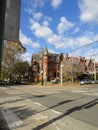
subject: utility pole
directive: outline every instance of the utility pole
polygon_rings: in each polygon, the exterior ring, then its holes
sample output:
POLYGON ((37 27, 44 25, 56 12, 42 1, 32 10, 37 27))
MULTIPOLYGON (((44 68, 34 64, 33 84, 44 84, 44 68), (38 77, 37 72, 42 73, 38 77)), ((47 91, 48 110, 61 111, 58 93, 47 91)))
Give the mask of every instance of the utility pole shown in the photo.
POLYGON ((63 65, 61 60, 61 62, 61 87, 62 85, 62 71, 63 65))
POLYGON ((41 49, 42 53, 42 87, 43 85, 43 51, 41 49))
POLYGON ((63 63, 62 62, 64 57, 62 52, 60 55, 60 64, 61 76, 60 74, 61 82, 61 87, 62 85, 62 77, 63 73, 62 75, 63 63))
POLYGON ((96 67, 95 58, 94 61, 94 80, 96 80, 96 67))

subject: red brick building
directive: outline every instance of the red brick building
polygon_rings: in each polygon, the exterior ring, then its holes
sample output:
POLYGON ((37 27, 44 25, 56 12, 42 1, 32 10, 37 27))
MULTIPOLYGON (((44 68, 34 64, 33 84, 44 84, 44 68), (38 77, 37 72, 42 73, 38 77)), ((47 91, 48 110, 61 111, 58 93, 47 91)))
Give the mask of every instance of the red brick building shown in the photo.
MULTIPOLYGON (((38 81, 43 79, 41 78, 45 79, 44 78, 48 80, 52 80, 51 79, 56 77, 60 77, 60 55, 62 54, 50 53, 49 54, 47 47, 42 49, 42 52, 41 52, 37 54, 33 54, 32 57, 31 65, 32 71, 32 77, 33 81, 38 81)), ((98 70, 98 63, 95 63, 95 68, 94 65, 94 61, 91 59, 85 59, 85 57, 77 56, 78 57, 70 56, 67 54, 66 55, 63 59, 63 67, 64 65, 63 72, 63 73, 66 77, 68 74, 73 75, 71 74, 81 73, 81 72, 85 74, 94 74, 95 72, 94 73, 95 69, 97 74, 98 70), (64 74, 65 73, 67 74, 64 74)))
POLYGON ((60 54, 50 53, 48 51, 47 47, 45 48, 43 48, 41 53, 35 54, 32 55, 31 68, 32 66, 32 73, 33 81, 38 81, 42 79, 42 75, 44 80, 45 77, 45 79, 50 80, 52 78, 54 78, 60 75, 60 54))

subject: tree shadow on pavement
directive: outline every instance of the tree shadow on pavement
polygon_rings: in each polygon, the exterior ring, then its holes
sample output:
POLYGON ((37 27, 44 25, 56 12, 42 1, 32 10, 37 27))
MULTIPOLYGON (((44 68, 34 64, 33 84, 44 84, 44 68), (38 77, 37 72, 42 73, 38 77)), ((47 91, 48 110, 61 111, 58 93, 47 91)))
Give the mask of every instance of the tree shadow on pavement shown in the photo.
POLYGON ((8 126, 3 116, 1 110, 4 108, 0 107, 0 130, 10 130, 8 127, 8 126))
POLYGON ((35 114, 36 113, 38 112, 35 110, 30 109, 32 108, 20 107, 15 107, 10 109, 22 120, 26 119, 26 118, 35 114))
MULTIPOLYGON (((20 101, 23 101, 27 99, 40 98, 46 97, 46 95, 34 95, 32 96, 20 96, 23 98, 13 100, 13 98, 9 100, 7 100, 3 102, 0 103, 0 105, 2 105, 6 103, 12 103, 20 101)), ((19 95, 18 94, 18 96, 19 96, 19 95)))
POLYGON ((98 104, 98 98, 96 98, 96 99, 89 102, 85 104, 78 106, 76 106, 68 110, 64 113, 59 116, 52 119, 38 126, 31 130, 39 130, 48 126, 54 122, 61 119, 66 116, 74 112, 79 111, 83 109, 86 109, 92 107, 97 104, 98 104))
MULTIPOLYGON (((65 105, 64 104, 72 102, 86 97, 87 96, 85 96, 71 100, 67 100, 60 102, 57 104, 49 107, 43 110, 37 112, 37 114, 48 110, 51 109, 52 109, 61 105, 65 105)), ((35 112, 35 114, 36 114, 36 113, 35 112)))

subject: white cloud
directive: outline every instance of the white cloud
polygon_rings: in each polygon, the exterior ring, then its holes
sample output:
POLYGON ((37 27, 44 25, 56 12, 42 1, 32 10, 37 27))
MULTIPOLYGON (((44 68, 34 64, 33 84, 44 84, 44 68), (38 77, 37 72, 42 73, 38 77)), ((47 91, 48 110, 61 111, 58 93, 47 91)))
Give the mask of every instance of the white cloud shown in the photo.
POLYGON ((49 24, 49 22, 45 20, 43 22, 43 26, 48 26, 49 24))
POLYGON ((42 38, 45 40, 47 41, 45 42, 49 42, 48 43, 53 45, 57 48, 66 48, 64 42, 63 42, 61 37, 58 35, 54 34, 52 30, 49 28, 47 23, 45 23, 42 25, 37 22, 36 22, 32 24, 30 30, 31 28, 32 32, 37 36, 35 37, 42 38))
POLYGON ((77 45, 82 46, 83 46, 92 42, 94 41, 90 38, 86 36, 83 36, 81 37, 76 38, 77 45))
MULTIPOLYGON (((36 14, 38 8, 43 8, 45 4, 47 1, 48 0, 26 0, 26 2, 25 0, 26 5, 25 9, 26 8, 25 10, 28 14, 33 15, 34 14, 39 15, 40 14, 36 14)), ((38 17, 40 16, 36 16, 38 17)))
POLYGON ((52 49, 48 48, 48 50, 50 53, 54 53, 58 54, 58 52, 57 52, 52 49))
POLYGON ((86 58, 89 59, 95 59, 96 62, 98 62, 98 54, 97 56, 98 52, 98 49, 97 48, 95 49, 93 48, 89 50, 88 49, 85 55, 86 58))
POLYGON ((94 22, 98 23, 98 0, 80 0, 79 3, 79 7, 81 12, 79 13, 81 13, 80 17, 81 21, 86 22, 94 22))
POLYGON ((98 41, 98 34, 96 34, 95 38, 94 36, 94 41, 98 41))
POLYGON ((40 27, 37 31, 36 29, 35 35, 36 33, 36 36, 41 37, 46 39, 50 37, 51 37, 52 33, 52 30, 45 26, 40 27))
POLYGON ((29 22, 31 26, 35 26, 35 22, 38 26, 38 24, 41 23, 46 26, 50 25, 49 24, 52 20, 52 18, 48 16, 44 16, 41 12, 35 12, 37 13, 33 13, 31 17, 29 18, 29 22), (39 22, 39 23, 38 23, 38 22, 39 22))
POLYGON ((29 14, 32 14, 33 12, 34 11, 30 8, 24 10, 29 14))
POLYGON ((75 38, 68 37, 64 37, 63 40, 65 41, 66 47, 71 48, 69 49, 74 49, 72 48, 76 47, 77 43, 76 44, 75 38))
POLYGON ((61 17, 60 22, 58 25, 57 29, 60 34, 61 34, 68 30, 72 27, 74 26, 74 24, 68 21, 65 17, 61 17))
POLYGON ((51 0, 51 3, 52 7, 56 9, 62 2, 62 0, 51 0))
POLYGON ((37 22, 34 23, 33 22, 30 28, 32 31, 35 31, 40 28, 40 24, 37 22))
POLYGON ((40 24, 36 22, 31 25, 31 29, 36 36, 40 38, 47 39, 50 37, 51 37, 52 33, 53 33, 51 29, 45 25, 44 27, 44 25, 40 25, 40 24))
POLYGON ((21 41, 23 45, 27 45, 32 47, 33 48, 39 48, 40 46, 38 42, 34 42, 30 39, 32 38, 29 38, 26 36, 20 31, 20 41, 21 41))
POLYGON ((46 1, 44 0, 29 0, 29 5, 33 8, 31 9, 36 10, 39 6, 40 8, 44 6, 46 1))
POLYGON ((35 12, 37 13, 34 13, 34 20, 38 21, 42 18, 43 14, 39 12, 35 12))
POLYGON ((49 22, 53 21, 52 20, 52 17, 46 16, 44 16, 44 19, 49 22))
POLYGON ((61 37, 57 35, 53 34, 47 41, 49 41, 47 42, 53 45, 57 48, 61 48, 65 49, 66 47, 65 43, 63 42, 61 37))
POLYGON ((20 55, 20 59, 24 61, 28 61, 30 64, 31 60, 31 56, 30 53, 26 53, 28 52, 24 53, 20 55))
MULTIPOLYGON (((67 49, 69 50, 80 47, 84 46, 88 44, 92 43, 96 44, 98 43, 94 41, 98 41, 98 35, 96 35, 93 33, 89 34, 91 33, 89 32, 88 31, 89 35, 84 33, 86 35, 81 36, 73 37, 75 38, 71 37, 63 37, 63 41, 65 41, 66 47, 71 49, 67 49)), ((80 49, 83 50, 87 48, 85 47, 83 48, 80 49)), ((93 45, 94 44, 92 44, 92 45, 93 45)))

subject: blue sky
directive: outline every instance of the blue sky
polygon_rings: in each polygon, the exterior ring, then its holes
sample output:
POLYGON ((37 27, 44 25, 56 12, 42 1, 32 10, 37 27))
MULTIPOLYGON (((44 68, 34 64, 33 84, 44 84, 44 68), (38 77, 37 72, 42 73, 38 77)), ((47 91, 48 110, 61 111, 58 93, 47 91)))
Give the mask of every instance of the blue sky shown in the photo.
POLYGON ((49 52, 56 53, 61 53, 63 52, 64 54, 69 53, 71 56, 71 54, 84 56, 89 58, 89 55, 91 55, 91 58, 98 53, 98 42, 95 42, 93 45, 80 49, 75 48, 78 48, 94 41, 98 41, 98 0, 21 0, 21 8, 20 29, 20 40, 26 48, 27 50, 28 51, 21 56, 26 60, 30 61, 33 53, 37 53, 42 48, 46 47, 46 45, 47 45, 49 52), (71 52, 72 49, 76 49, 73 53, 71 52))

